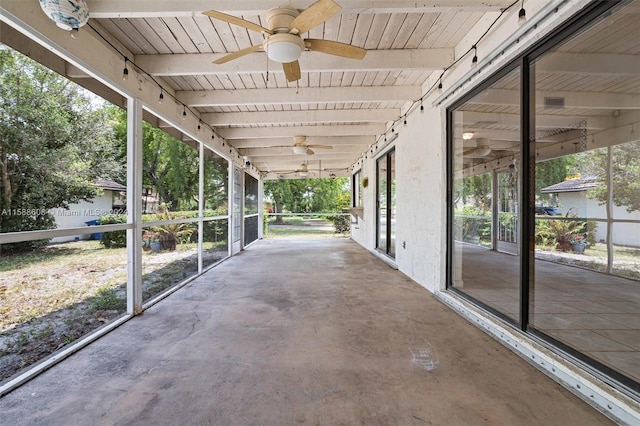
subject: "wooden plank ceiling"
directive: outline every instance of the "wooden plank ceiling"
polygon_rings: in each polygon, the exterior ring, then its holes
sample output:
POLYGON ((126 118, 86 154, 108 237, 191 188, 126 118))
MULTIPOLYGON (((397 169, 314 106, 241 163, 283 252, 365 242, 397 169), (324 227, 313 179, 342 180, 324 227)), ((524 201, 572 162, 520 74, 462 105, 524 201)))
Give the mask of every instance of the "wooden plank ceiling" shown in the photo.
POLYGON ((300 58, 301 80, 288 83, 280 64, 268 60, 263 50, 220 65, 211 62, 219 57, 263 42, 265 36, 261 33, 203 15, 201 11, 214 9, 266 27, 267 10, 287 4, 301 11, 312 5, 313 0, 209 1, 88 0, 92 25, 106 37, 131 52, 136 65, 174 89, 179 100, 201 115, 204 122, 210 125, 243 155, 249 156, 253 165, 272 178, 297 176, 293 173, 304 161, 316 172, 321 163, 326 176, 331 172, 346 176, 347 168, 385 131, 387 123, 399 119, 403 105, 420 98, 422 85, 432 72, 439 73, 454 61, 454 48, 484 16, 495 17, 511 0, 379 1, 337 0, 342 9, 335 15, 306 33, 302 37, 338 41, 367 49, 367 54, 363 60, 349 59, 317 52, 305 51, 300 58), (307 144, 327 145, 332 149, 315 149, 313 155, 293 154, 293 136, 305 136, 307 144))

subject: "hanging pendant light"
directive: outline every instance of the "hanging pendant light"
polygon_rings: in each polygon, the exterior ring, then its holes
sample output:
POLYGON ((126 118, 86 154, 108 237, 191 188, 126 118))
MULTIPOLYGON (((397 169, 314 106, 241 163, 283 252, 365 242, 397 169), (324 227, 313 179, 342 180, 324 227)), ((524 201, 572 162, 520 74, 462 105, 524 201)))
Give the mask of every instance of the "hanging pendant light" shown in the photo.
POLYGON ((84 0, 38 0, 42 9, 49 18, 55 22, 58 27, 69 31, 73 29, 77 29, 86 24, 89 18, 89 12, 87 4, 84 0))

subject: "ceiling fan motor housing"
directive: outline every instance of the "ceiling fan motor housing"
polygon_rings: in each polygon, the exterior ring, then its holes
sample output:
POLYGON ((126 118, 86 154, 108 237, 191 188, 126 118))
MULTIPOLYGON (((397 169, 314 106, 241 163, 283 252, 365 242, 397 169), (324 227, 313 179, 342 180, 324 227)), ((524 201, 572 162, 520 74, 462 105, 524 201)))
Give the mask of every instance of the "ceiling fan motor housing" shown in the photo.
POLYGON ((289 33, 289 27, 291 23, 299 14, 298 10, 292 7, 288 6, 281 7, 270 9, 267 13, 267 20, 268 28, 277 33, 289 33))

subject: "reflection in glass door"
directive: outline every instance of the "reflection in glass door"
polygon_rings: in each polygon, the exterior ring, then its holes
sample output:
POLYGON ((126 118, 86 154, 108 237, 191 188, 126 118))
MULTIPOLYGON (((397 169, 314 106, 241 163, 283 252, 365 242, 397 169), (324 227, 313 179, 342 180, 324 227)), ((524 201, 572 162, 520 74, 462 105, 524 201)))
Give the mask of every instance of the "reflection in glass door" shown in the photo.
POLYGON ((497 215, 495 227, 497 230, 497 250, 502 252, 518 254, 518 198, 517 171, 514 164, 507 170, 496 172, 497 192, 497 215))
POLYGON ((242 203, 243 199, 242 182, 242 174, 239 168, 234 167, 233 172, 233 229, 232 227, 233 235, 233 253, 239 252, 242 248, 241 240, 242 236, 242 223, 243 219, 242 214, 242 203))
POLYGON ((377 240, 376 245, 377 249, 391 257, 395 257, 395 212, 396 208, 395 195, 395 152, 392 151, 377 160, 376 166, 377 186, 377 240))

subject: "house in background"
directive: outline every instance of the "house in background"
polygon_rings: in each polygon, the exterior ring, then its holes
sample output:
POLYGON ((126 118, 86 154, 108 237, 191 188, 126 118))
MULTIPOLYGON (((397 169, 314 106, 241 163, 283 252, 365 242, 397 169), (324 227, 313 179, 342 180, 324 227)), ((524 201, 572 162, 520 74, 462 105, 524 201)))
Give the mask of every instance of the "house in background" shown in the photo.
MULTIPOLYGON (((82 201, 78 203, 70 205, 68 209, 57 208, 49 211, 54 217, 58 229, 71 228, 86 227, 88 222, 94 221, 105 215, 110 214, 124 213, 126 209, 126 186, 110 180, 104 179, 96 179, 94 183, 102 190, 100 195, 89 201, 82 201)), ((84 234, 52 238, 52 243, 59 243, 78 240, 86 240, 92 238, 92 233, 88 232, 84 234)))
POLYGON ((595 221, 597 225, 595 232, 596 241, 607 242, 607 221, 614 221, 612 240, 613 245, 633 247, 640 247, 640 242, 637 238, 636 224, 624 221, 633 220, 640 220, 640 211, 628 212, 626 206, 611 205, 611 217, 607 216, 607 204, 589 196, 589 191, 596 188, 598 184, 594 176, 586 176, 571 179, 543 188, 542 193, 555 195, 561 214, 565 215, 571 211, 575 213, 577 217, 595 221))

